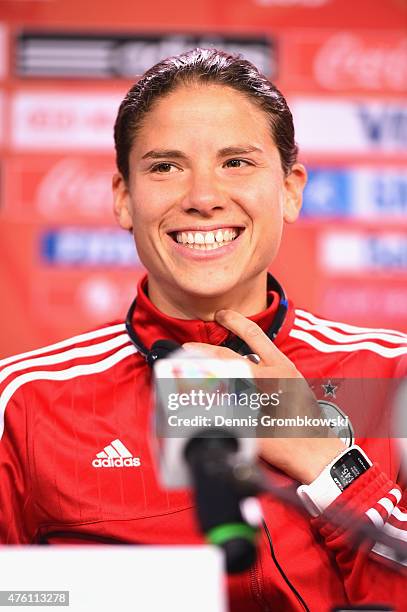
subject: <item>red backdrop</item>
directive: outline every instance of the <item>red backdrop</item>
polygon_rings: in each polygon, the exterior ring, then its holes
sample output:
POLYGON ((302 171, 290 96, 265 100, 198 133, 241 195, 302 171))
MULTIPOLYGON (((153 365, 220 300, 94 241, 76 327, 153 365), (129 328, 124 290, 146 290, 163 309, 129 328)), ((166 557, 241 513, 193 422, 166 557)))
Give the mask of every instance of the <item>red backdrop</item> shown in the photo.
POLYGON ((115 229, 111 210, 110 178, 114 168, 112 126, 119 101, 133 81, 132 66, 148 66, 170 52, 196 40, 245 51, 261 61, 292 104, 302 159, 310 169, 310 182, 306 194, 303 218, 286 232, 279 256, 273 268, 297 303, 324 316, 360 324, 407 330, 407 103, 407 2, 403 0, 360 0, 356 3, 339 0, 223 0, 141 3, 58 1, 10 2, 2 0, 0 16, 0 283, 1 289, 0 356, 27 350, 124 315, 141 271, 129 237, 115 229))

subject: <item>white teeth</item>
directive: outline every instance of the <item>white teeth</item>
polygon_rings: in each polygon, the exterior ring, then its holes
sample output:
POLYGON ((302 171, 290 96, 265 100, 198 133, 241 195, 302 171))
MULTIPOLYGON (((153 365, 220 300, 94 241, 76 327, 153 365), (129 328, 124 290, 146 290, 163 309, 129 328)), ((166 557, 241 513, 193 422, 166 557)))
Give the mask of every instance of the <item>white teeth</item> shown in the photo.
POLYGON ((211 231, 205 232, 204 231, 196 232, 188 231, 176 232, 175 237, 177 242, 191 248, 195 248, 207 250, 218 248, 234 240, 238 235, 238 231, 233 228, 229 229, 219 229, 215 232, 211 231))

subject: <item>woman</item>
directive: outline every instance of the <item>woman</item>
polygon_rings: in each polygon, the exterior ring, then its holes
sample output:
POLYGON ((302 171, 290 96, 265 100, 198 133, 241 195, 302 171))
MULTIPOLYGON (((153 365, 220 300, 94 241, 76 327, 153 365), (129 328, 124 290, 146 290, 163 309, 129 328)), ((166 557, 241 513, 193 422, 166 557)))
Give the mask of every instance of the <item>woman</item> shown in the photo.
MULTIPOLYGON (((139 255, 148 272, 139 287, 125 330, 122 322, 7 362, 4 387, 5 430, 0 448, 3 455, 2 503, 13 489, 13 508, 5 502, 0 513, 3 542, 100 540, 173 544, 201 542, 189 494, 164 492, 157 481, 150 449, 152 345, 161 338, 221 358, 238 358, 236 352, 257 354, 259 359, 251 365, 255 378, 393 377, 405 372, 406 338, 400 334, 355 328, 318 319, 288 303, 281 287, 267 272, 278 250, 284 224, 297 220, 307 173, 298 162, 291 114, 281 93, 248 62, 215 50, 196 50, 155 65, 129 92, 119 108, 115 131, 118 172, 113 179, 115 211, 120 226, 133 233, 139 255), (35 479, 35 492, 29 484, 35 479)), ((378 553, 349 547, 346 513, 382 524, 386 521, 402 541, 407 515, 400 509, 401 491, 395 484, 401 463, 390 440, 364 440, 350 451, 340 438, 277 438, 261 440, 260 453, 269 470, 285 481, 304 485, 300 491, 309 514, 301 513, 267 494, 261 499, 266 528, 259 539, 259 560, 249 572, 230 578, 231 610, 329 610, 334 606, 384 601, 403 606, 406 580, 378 561, 378 553), (347 458, 355 475, 339 487, 331 476, 331 468, 341 471, 347 458), (324 510, 340 508, 345 520, 340 527, 330 525, 324 510), (355 468, 358 461, 366 461, 359 471, 355 468), (374 463, 379 458, 384 471, 374 463)))

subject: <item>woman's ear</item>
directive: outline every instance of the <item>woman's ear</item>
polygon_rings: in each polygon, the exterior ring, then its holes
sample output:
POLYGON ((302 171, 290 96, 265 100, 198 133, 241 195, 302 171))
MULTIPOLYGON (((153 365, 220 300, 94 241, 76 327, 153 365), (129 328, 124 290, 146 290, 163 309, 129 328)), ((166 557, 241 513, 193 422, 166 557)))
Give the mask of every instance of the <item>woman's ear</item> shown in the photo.
POLYGON ((114 202, 114 214, 119 225, 124 229, 131 231, 133 226, 131 214, 129 189, 126 182, 121 173, 115 173, 112 180, 112 186, 114 202))
POLYGON ((284 221, 288 223, 292 223, 296 221, 300 212, 302 204, 302 196, 307 180, 307 173, 305 167, 301 164, 294 164, 290 173, 286 177, 284 181, 285 185, 285 198, 283 214, 284 221))

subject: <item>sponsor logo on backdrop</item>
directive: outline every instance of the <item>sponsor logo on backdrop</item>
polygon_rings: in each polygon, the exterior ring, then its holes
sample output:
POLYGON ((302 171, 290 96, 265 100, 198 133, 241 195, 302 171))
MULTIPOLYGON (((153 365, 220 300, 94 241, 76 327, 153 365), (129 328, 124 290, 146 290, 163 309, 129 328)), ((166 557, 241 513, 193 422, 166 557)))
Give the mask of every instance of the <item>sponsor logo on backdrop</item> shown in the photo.
MULTIPOLYGON (((110 317, 117 309, 117 305, 120 301, 121 287, 108 279, 99 277, 89 277, 79 284, 76 291, 77 300, 82 310, 89 315, 96 316, 101 319, 110 317)), ((130 295, 128 301, 130 304, 130 295)))
POLYGON ((53 330, 54 334, 64 328, 69 335, 69 329, 76 330, 92 329, 95 325, 118 319, 122 320, 136 294, 138 281, 144 272, 142 268, 106 267, 101 268, 80 266, 72 267, 58 267, 43 265, 36 267, 31 276, 29 287, 29 304, 33 316, 43 329, 53 330))
POLYGON ((405 170, 392 170, 381 168, 369 170, 361 169, 353 174, 353 207, 355 211, 355 216, 362 217, 367 219, 390 220, 396 217, 402 219, 406 224, 407 220, 407 174, 405 170))
POLYGON ((350 231, 348 232, 329 232, 322 234, 319 240, 319 259, 322 268, 334 273, 351 273, 363 271, 375 271, 407 273, 407 234, 392 232, 368 235, 361 232, 350 231))
POLYGON ((350 285, 349 280, 343 281, 336 279, 324 288, 319 299, 320 311, 323 316, 340 320, 344 318, 354 323, 357 319, 363 325, 395 327, 401 331, 407 331, 406 324, 407 287, 403 286, 392 285, 388 282, 380 287, 376 281, 372 282, 370 277, 364 277, 359 280, 357 286, 350 285))
MULTIPOLYGON (((108 278, 105 273, 102 275, 89 275, 80 282, 75 284, 71 292, 75 294, 74 300, 77 306, 84 315, 93 319, 104 322, 118 317, 123 318, 128 309, 131 302, 134 298, 137 284, 137 277, 132 273, 131 277, 120 281, 115 275, 115 278, 108 278)), ((138 270, 139 276, 142 270, 138 270)))
POLYGON ((355 102, 340 99, 330 100, 323 98, 297 98, 292 101, 291 105, 296 125, 296 137, 301 149, 308 152, 351 153, 380 153, 407 154, 407 103, 365 101, 355 102))
POLYGON ((41 77, 110 78, 118 77, 135 78, 143 73, 153 65, 164 58, 198 47, 216 47, 231 52, 241 53, 271 77, 275 76, 275 53, 274 42, 270 37, 260 36, 242 36, 179 33, 173 34, 147 34, 136 33, 129 35, 113 33, 107 33, 103 35, 84 35, 74 32, 50 32, 44 33, 28 31, 19 35, 17 43, 17 73, 22 76, 41 77))
POLYGON ((73 93, 66 90, 54 91, 44 92, 19 91, 12 100, 12 144, 16 149, 39 150, 113 150, 113 126, 122 95, 110 93, 73 93))
POLYGON ((45 232, 42 236, 40 242, 40 250, 43 261, 50 264, 68 266, 115 266, 119 267, 126 266, 135 266, 139 263, 134 244, 133 237, 128 233, 120 229, 100 228, 89 229, 76 227, 78 228, 66 228, 45 232))
POLYGON ((310 168, 308 172, 308 182, 304 195, 304 202, 302 212, 303 217, 349 217, 366 219, 379 222, 393 221, 397 218, 407 220, 407 173, 402 170, 391 170, 384 168, 346 170, 336 169, 322 169, 310 168))
POLYGON ((407 91, 407 35, 395 42, 386 44, 380 37, 374 37, 367 39, 361 34, 355 34, 348 32, 340 32, 327 40, 321 47, 315 58, 314 65, 314 72, 316 80, 322 87, 333 90, 348 89, 360 89, 381 91, 386 90, 397 92, 407 91))
POLYGON ((378 105, 358 104, 356 112, 362 127, 362 131, 369 143, 373 146, 379 146, 394 148, 403 147, 405 150, 407 143, 407 107, 382 105, 378 105))
POLYGON ((63 218, 68 215, 72 218, 97 219, 103 221, 107 219, 113 220, 111 180, 114 169, 113 164, 94 160, 93 158, 65 158, 56 163, 45 173, 35 189, 35 196, 36 208, 44 217, 54 219, 63 218))
POLYGON ((348 217, 351 213, 351 181, 349 172, 339 170, 315 169, 308 169, 308 180, 304 195, 301 213, 302 217, 329 217, 333 216, 348 217))

